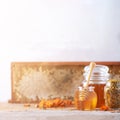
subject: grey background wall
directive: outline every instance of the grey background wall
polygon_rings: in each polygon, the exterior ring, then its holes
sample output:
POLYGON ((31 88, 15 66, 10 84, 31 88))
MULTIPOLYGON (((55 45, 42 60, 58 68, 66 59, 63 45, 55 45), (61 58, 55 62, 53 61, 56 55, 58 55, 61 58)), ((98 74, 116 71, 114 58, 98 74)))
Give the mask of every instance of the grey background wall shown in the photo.
POLYGON ((20 0, 22 1, 16 0, 0 0, 0 38, 1 42, 0 47, 0 56, 1 54, 0 63, 0 72, 1 70, 0 79, 0 100, 3 101, 10 99, 10 86, 11 82, 10 75, 10 65, 11 61, 120 61, 120 53, 119 55, 120 49, 120 0, 20 0))

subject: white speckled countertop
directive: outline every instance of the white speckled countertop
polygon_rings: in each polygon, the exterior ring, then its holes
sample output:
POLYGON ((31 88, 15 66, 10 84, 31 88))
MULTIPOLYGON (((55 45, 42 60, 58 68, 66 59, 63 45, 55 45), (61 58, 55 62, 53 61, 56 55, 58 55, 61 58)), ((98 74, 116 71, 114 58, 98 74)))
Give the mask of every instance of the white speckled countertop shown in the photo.
POLYGON ((110 111, 80 111, 72 109, 51 109, 43 110, 33 107, 24 107, 23 104, 12 104, 4 103, 0 103, 0 120, 8 120, 6 119, 13 120, 120 120, 120 111, 119 113, 115 112, 114 113, 110 111))

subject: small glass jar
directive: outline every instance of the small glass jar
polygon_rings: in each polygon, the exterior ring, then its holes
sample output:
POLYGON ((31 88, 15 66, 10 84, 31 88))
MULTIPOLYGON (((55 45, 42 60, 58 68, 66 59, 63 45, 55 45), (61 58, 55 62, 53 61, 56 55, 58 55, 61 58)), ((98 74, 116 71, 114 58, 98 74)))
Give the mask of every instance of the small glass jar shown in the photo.
POLYGON ((104 94, 105 96, 104 95, 105 99, 105 105, 112 109, 116 109, 120 108, 120 79, 112 79, 108 80, 108 82, 106 84, 104 92, 106 93, 104 94))
POLYGON ((94 110, 96 108, 97 100, 97 95, 94 90, 94 87, 90 86, 92 87, 88 87, 88 89, 86 89, 81 86, 79 87, 78 88, 78 89, 75 94, 74 98, 75 106, 78 110, 94 110))
MULTIPOLYGON (((98 100, 97 101, 97 106, 95 107, 99 108, 104 105, 105 105, 104 94, 104 88, 108 79, 109 79, 110 75, 108 72, 109 70, 108 66, 102 65, 96 65, 95 68, 94 68, 90 79, 89 86, 94 86, 95 87, 95 91, 97 95, 98 100)), ((83 75, 84 79, 83 84, 86 84, 86 80, 88 79, 89 70, 90 70, 89 66, 85 66, 84 70, 84 74, 83 75)))

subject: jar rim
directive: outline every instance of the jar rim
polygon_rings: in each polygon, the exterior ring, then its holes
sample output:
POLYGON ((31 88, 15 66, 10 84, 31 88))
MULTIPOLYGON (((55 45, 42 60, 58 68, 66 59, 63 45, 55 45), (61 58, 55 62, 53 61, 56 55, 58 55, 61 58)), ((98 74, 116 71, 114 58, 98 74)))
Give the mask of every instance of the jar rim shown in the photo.
MULTIPOLYGON (((108 72, 109 70, 108 66, 102 65, 96 65, 94 69, 93 68, 93 72, 97 71, 101 71, 108 72)), ((84 71, 86 72, 90 70, 90 65, 84 67, 84 71)))

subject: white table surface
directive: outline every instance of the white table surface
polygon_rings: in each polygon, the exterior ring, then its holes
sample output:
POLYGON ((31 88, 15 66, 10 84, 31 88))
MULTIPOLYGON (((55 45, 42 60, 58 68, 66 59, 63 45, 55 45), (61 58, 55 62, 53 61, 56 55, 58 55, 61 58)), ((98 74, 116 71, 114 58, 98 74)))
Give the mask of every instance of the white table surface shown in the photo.
POLYGON ((56 109, 51 109, 43 110, 38 108, 32 107, 25 107, 21 104, 8 104, 0 103, 0 120, 120 120, 120 112, 118 113, 119 112, 103 111, 82 111, 71 109, 60 109, 54 110, 56 109))

